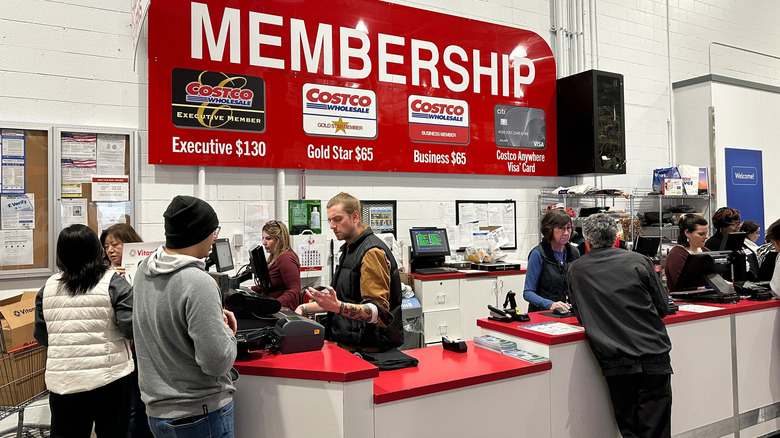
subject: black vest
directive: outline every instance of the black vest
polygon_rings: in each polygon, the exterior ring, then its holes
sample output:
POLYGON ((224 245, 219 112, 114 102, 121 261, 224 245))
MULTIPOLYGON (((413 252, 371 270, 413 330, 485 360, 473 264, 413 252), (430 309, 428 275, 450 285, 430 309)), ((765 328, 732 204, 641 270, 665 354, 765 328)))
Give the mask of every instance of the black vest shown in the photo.
MULTIPOLYGON (((566 273, 571 263, 579 257, 578 251, 570 244, 565 244, 565 262, 562 266, 557 258, 549 242, 543 241, 536 248, 540 253, 542 257, 543 263, 542 271, 536 288, 536 292, 540 297, 554 301, 561 301, 565 302, 568 290, 566 279, 566 273)), ((528 310, 530 312, 544 310, 530 304, 528 310)))
POLYGON ((328 312, 326 326, 326 339, 356 348, 367 348, 385 350, 400 346, 403 342, 403 324, 401 312, 402 297, 401 292, 401 283, 397 263, 388 247, 369 229, 364 230, 350 245, 344 244, 341 249, 342 253, 339 261, 339 265, 333 277, 331 284, 336 291, 338 299, 346 303, 362 304, 364 302, 360 286, 362 260, 368 250, 375 248, 379 248, 383 250, 391 265, 390 278, 389 309, 393 319, 385 328, 381 328, 374 324, 351 319, 336 313, 328 312))

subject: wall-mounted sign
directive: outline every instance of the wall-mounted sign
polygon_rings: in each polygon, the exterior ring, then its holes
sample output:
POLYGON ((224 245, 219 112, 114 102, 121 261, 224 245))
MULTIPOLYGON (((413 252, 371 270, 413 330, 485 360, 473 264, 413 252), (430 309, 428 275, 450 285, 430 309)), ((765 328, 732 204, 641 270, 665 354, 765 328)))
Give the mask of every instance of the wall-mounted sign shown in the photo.
POLYGON ((547 176, 556 175, 555 63, 547 42, 533 32, 372 0, 334 0, 313 2, 257 2, 170 0, 151 3, 149 18, 149 163, 156 164, 416 172, 492 174, 547 176))

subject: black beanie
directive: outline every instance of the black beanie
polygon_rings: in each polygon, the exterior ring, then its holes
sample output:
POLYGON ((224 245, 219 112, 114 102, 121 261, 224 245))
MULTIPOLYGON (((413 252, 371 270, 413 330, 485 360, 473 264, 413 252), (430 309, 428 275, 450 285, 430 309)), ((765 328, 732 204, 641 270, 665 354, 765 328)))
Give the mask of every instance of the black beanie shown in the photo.
POLYGON ((164 213, 166 243, 166 247, 172 249, 181 249, 196 245, 201 242, 217 229, 219 222, 217 215, 211 206, 204 201, 195 197, 183 195, 177 195, 171 202, 164 213))

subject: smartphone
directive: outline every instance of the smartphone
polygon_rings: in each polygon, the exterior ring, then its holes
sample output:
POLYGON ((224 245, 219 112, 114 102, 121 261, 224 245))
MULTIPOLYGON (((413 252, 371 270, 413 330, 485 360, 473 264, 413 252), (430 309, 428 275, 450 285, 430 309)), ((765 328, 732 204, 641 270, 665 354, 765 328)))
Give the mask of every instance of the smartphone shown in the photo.
POLYGON ((323 293, 328 294, 329 292, 326 287, 327 286, 322 285, 318 285, 320 286, 312 287, 316 290, 323 293))

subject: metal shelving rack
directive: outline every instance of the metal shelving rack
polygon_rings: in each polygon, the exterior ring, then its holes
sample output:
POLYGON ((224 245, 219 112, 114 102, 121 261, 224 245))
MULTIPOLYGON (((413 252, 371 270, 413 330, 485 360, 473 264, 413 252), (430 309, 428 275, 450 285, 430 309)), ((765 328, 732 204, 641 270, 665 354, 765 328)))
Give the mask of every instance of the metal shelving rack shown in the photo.
MULTIPOLYGON (((608 206, 613 209, 622 202, 631 219, 635 218, 638 212, 658 210, 660 219, 663 215, 665 206, 689 203, 697 207, 702 207, 698 212, 703 214, 705 218, 709 219, 712 209, 713 195, 661 195, 644 190, 636 189, 616 194, 556 194, 553 187, 540 188, 538 199, 539 217, 541 218, 546 211, 546 205, 561 203, 565 208, 586 207, 599 207, 608 206)), ((649 226, 637 231, 632 219, 630 230, 630 239, 632 243, 637 235, 658 235, 669 238, 669 240, 676 240, 676 233, 678 228, 675 224, 665 226, 661 223, 657 226, 649 226), (667 231, 672 231, 671 236, 667 231)), ((576 217, 572 218, 574 226, 578 226, 585 218, 576 217)), ((713 227, 710 223, 710 233, 713 227)))
MULTIPOLYGON (((698 207, 703 207, 696 211, 701 214, 709 221, 712 209, 713 195, 661 195, 656 193, 634 189, 632 196, 636 208, 641 211, 650 211, 657 208, 659 214, 659 218, 662 218, 665 206, 688 204, 698 207), (652 206, 646 205, 649 200, 652 206)), ((658 235, 669 238, 669 240, 676 241, 678 228, 676 224, 665 225, 660 222, 658 226, 649 226, 644 228, 642 234, 647 233, 653 235, 658 235)), ((710 234, 712 231, 712 223, 709 224, 710 234)))
MULTIPOLYGON (((585 194, 555 194, 555 187, 547 187, 541 188, 538 197, 539 219, 543 216, 546 211, 546 205, 562 203, 564 208, 589 207, 608 207, 613 208, 617 206, 621 203, 625 206, 623 211, 628 211, 629 218, 634 218, 634 204, 633 200, 634 196, 631 192, 625 191, 615 194, 601 194, 597 193, 585 194)), ((578 217, 573 217, 572 221, 575 226, 579 226, 586 218, 578 217)), ((633 241, 636 234, 632 221, 630 240, 633 241)))

